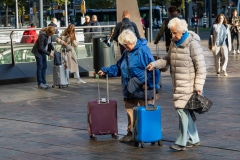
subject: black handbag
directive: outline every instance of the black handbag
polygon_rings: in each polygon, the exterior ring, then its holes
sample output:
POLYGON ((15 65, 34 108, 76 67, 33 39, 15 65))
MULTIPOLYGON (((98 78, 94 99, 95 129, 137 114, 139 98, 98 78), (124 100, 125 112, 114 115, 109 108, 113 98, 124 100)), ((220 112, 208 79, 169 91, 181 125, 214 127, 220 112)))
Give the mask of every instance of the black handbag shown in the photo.
POLYGON ((60 53, 56 51, 54 51, 54 65, 58 66, 61 65, 62 65, 62 58, 60 53))
POLYGON ((210 108, 211 108, 213 103, 209 99, 204 96, 198 95, 195 93, 194 93, 189 100, 185 107, 185 109, 188 109, 200 114, 205 114, 203 113, 208 112, 210 108))
MULTIPOLYGON (((140 80, 136 77, 132 77, 134 78, 131 78, 128 82, 127 88, 128 92, 130 98, 135 98, 145 100, 145 91, 146 90, 142 89, 142 85, 143 85, 140 80)), ((154 90, 152 89, 148 89, 147 94, 147 99, 149 100, 153 98, 154 94, 154 90)))

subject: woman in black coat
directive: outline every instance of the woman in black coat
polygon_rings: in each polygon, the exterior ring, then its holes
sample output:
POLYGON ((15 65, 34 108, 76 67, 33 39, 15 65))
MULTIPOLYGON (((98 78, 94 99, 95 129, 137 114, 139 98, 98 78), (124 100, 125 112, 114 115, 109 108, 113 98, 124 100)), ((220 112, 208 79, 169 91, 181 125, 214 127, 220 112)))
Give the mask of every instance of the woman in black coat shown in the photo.
POLYGON ((34 45, 32 49, 32 53, 35 55, 37 67, 37 76, 38 88, 42 89, 46 89, 48 88, 48 84, 46 82, 46 74, 47 64, 47 60, 46 56, 54 57, 53 51, 54 53, 54 48, 52 44, 51 37, 55 32, 55 28, 52 26, 48 26, 47 28, 43 28, 40 32, 38 39, 34 45))

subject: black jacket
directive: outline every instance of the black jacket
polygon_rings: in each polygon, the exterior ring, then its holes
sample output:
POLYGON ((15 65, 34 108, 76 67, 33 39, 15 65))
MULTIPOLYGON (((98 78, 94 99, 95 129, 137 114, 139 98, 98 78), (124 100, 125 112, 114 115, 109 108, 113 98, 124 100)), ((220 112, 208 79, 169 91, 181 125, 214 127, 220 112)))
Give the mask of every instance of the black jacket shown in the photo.
POLYGON ((49 45, 48 44, 48 40, 49 36, 44 32, 40 33, 37 40, 32 49, 32 52, 35 56, 40 57, 42 53, 43 54, 50 55, 51 50, 54 50, 54 48, 51 42, 49 45), (47 45, 48 45, 48 50, 45 49, 47 45))
MULTIPOLYGON (((84 42, 86 43, 90 43, 92 39, 91 33, 89 32, 91 32, 91 28, 90 27, 88 28, 84 28, 83 31, 85 33, 84 36, 84 42)), ((82 23, 82 26, 91 26, 91 22, 87 23, 86 21, 83 25, 82 23)))
POLYGON ((115 27, 114 32, 111 38, 111 40, 113 40, 117 42, 118 42, 118 37, 120 33, 121 26, 122 26, 124 22, 126 23, 131 22, 131 23, 135 30, 135 34, 138 39, 140 39, 140 35, 136 24, 128 19, 129 18, 123 18, 121 22, 117 23, 117 25, 115 27))
MULTIPOLYGON (((48 26, 52 26, 56 28, 57 26, 55 23, 51 22, 48 26)), ((55 34, 58 34, 60 32, 56 29, 55 30, 55 34)))
MULTIPOLYGON (((84 28, 83 31, 84 33, 89 32, 91 32, 91 28, 84 28)), ((87 23, 86 21, 83 25, 82 23, 82 26, 91 26, 91 22, 87 23)))
POLYGON ((166 46, 170 46, 172 36, 170 32, 170 29, 168 28, 168 24, 170 20, 173 20, 171 19, 178 17, 176 18, 180 18, 175 14, 173 14, 173 15, 166 19, 165 22, 165 44, 166 46))
MULTIPOLYGON (((91 30, 89 31, 93 32, 101 32, 101 28, 100 27, 98 28, 91 28, 91 30)), ((91 26, 100 26, 100 23, 97 21, 91 21, 91 26)), ((98 34, 99 34, 100 33, 98 33, 98 34)))

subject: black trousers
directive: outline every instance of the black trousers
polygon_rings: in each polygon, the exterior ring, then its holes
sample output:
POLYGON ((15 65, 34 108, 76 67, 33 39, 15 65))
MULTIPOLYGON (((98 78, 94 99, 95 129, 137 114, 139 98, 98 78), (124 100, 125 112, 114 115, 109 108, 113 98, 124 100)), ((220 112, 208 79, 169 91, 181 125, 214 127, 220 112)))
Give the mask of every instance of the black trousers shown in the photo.
POLYGON ((240 32, 231 32, 231 36, 232 46, 232 50, 236 50, 234 48, 233 41, 236 36, 237 44, 237 50, 239 50, 239 44, 240 36, 240 32))

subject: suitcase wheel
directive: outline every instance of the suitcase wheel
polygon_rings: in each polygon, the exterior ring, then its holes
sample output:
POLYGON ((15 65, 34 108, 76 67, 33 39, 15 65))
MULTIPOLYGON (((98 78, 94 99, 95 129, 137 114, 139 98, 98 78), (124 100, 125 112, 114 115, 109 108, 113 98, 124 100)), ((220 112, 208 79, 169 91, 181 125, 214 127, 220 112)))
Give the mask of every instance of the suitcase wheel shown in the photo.
POLYGON ((90 139, 91 139, 95 141, 97 141, 97 137, 96 137, 92 135, 91 134, 90 139))
POLYGON ((159 147, 160 146, 164 145, 163 144, 163 143, 160 139, 158 142, 159 147))
POLYGON ((134 142, 134 146, 137 147, 139 146, 139 143, 138 142, 134 142))
POLYGON ((141 148, 145 148, 146 147, 144 142, 141 142, 141 148))
POLYGON ((119 137, 115 132, 113 135, 112 133, 112 138, 118 139, 119 137))

